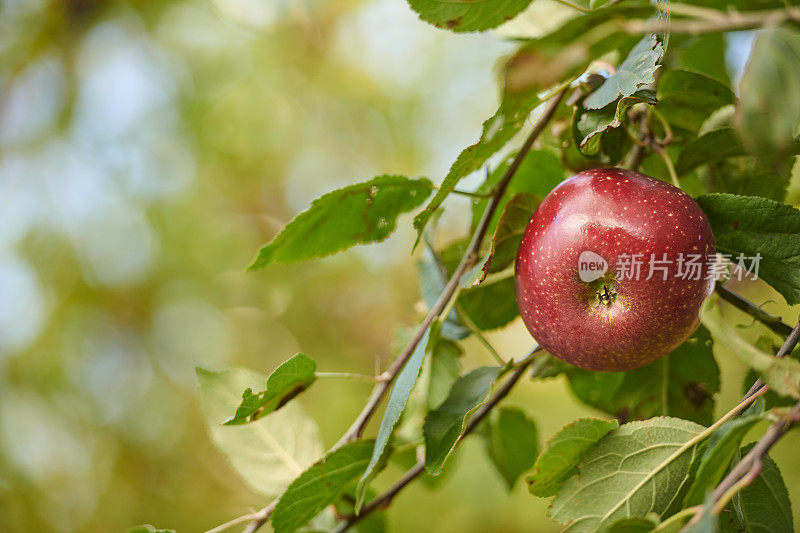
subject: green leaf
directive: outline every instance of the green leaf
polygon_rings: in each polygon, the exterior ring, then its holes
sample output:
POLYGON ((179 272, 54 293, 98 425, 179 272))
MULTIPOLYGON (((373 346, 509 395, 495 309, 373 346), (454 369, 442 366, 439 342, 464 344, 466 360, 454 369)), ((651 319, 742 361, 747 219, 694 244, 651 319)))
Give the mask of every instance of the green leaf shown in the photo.
POLYGON ((280 408, 297 395, 305 390, 315 381, 316 363, 313 359, 303 353, 299 353, 282 364, 268 377, 266 390, 255 394, 248 388, 242 393, 242 400, 234 416, 225 421, 224 425, 237 425, 252 422, 280 408))
POLYGON ((663 55, 663 47, 654 35, 647 35, 639 41, 615 73, 610 76, 601 86, 584 100, 583 105, 585 109, 600 109, 617 100, 620 96, 624 97, 633 95, 637 89, 654 81, 659 62, 663 55))
POLYGON ((714 488, 722 479, 728 467, 738 451, 741 441, 752 427, 760 420, 762 416, 750 415, 731 419, 709 436, 698 470, 695 475, 694 480, 685 501, 686 507, 702 504, 706 496, 706 492, 714 488))
POLYGON ((467 32, 482 31, 493 28, 513 18, 530 4, 532 0, 420 0, 408 0, 410 6, 419 16, 423 20, 437 27, 446 29, 456 32, 467 32))
MULTIPOLYGON (((493 218, 488 227, 487 233, 494 233, 507 203, 519 193, 529 193, 543 198, 565 178, 565 171, 557 156, 550 152, 539 150, 531 150, 523 159, 513 179, 509 184, 505 194, 501 198, 493 218)), ((501 178, 508 166, 508 160, 500 164, 486 179, 476 192, 489 193, 492 188, 501 178)), ((472 228, 473 232, 488 203, 488 199, 474 199, 472 209, 472 228)))
POLYGON ((556 495, 564 482, 573 475, 577 473, 577 465, 599 440, 611 431, 619 427, 618 421, 614 420, 609 421, 595 418, 584 418, 575 421, 565 426, 554 435, 547 443, 536 461, 533 473, 526 477, 530 493, 543 498, 556 495))
POLYGON ((666 119, 671 125, 694 132, 698 131, 703 123, 713 112, 721 107, 735 103, 736 98, 732 91, 722 83, 704 75, 684 70, 671 70, 664 73, 659 79, 657 94, 658 103, 656 108, 666 119))
POLYGON ((599 109, 585 109, 582 105, 577 106, 573 121, 573 137, 581 153, 586 156, 595 156, 601 151, 601 134, 611 129, 620 127, 624 117, 630 107, 639 103, 654 105, 656 101, 654 93, 649 90, 641 89, 629 96, 626 96, 599 109))
MULTIPOLYGON (((761 473, 750 485, 742 489, 736 496, 734 500, 734 506, 741 522, 745 526, 748 533, 794 533, 792 510, 788 492, 778 467, 769 456, 764 455, 761 473)), ((754 443, 742 449, 742 454, 748 454, 754 443)))
POLYGON ((745 155, 744 149, 735 130, 731 128, 723 128, 721 129, 713 130, 691 141, 684 147, 679 156, 675 168, 677 175, 685 175, 701 165, 709 164, 727 158, 745 155))
POLYGON ((675 510, 688 487, 690 466, 697 451, 697 445, 692 443, 704 428, 691 422, 669 417, 659 418, 626 424, 610 432, 591 449, 578 466, 579 473, 571 477, 565 482, 549 510, 549 515, 555 520, 568 526, 563 530, 571 532, 594 532, 622 518, 647 516, 651 512, 663 518, 675 510))
POLYGON ((422 212, 415 217, 414 225, 420 235, 431 216, 453 190, 461 179, 482 167, 489 158, 509 142, 521 129, 531 111, 542 102, 536 91, 532 91, 514 95, 506 93, 495 115, 483 123, 483 127, 481 137, 477 143, 463 150, 451 167, 434 196, 422 212))
POLYGON ((272 263, 292 263, 329 255, 354 245, 382 241, 394 230, 397 216, 418 207, 428 196, 433 188, 431 182, 425 179, 411 179, 402 176, 382 175, 369 181, 348 186, 328 193, 313 201, 309 208, 295 217, 272 241, 261 249, 256 259, 247 269, 254 270, 262 269, 272 263))
POLYGON ((148 525, 142 525, 131 528, 128 531, 128 533, 177 533, 172 529, 163 529, 157 528, 151 525, 147 524, 148 525))
POLYGON ((669 415, 687 419, 706 425, 712 423, 714 406, 713 395, 720 390, 719 369, 712 353, 712 341, 708 331, 702 325, 686 341, 668 355, 641 368, 625 372, 593 372, 573 367, 566 372, 573 392, 583 402, 625 420, 634 419, 645 419, 659 415, 669 415))
POLYGON ((736 112, 735 123, 744 143, 752 153, 764 159, 773 161, 785 155, 797 137, 797 127, 800 120, 800 71, 797 67, 800 62, 800 35, 782 28, 766 29, 759 34, 740 84, 741 100, 736 112))
MULTIPOLYGON (((348 533, 384 533, 387 529, 385 512, 380 510, 376 510, 368 515, 363 517, 355 524, 348 529, 348 533)), ((340 498, 334 502, 335 509, 338 516, 347 516, 355 513, 355 509, 353 503, 355 500, 355 490, 348 490, 345 497, 340 498)), ((373 491, 368 489, 367 496, 369 500, 373 499, 377 494, 373 491)), ((331 531, 333 527, 321 530, 322 531, 331 531)))
POLYGON ((336 499, 352 482, 360 478, 364 472, 372 454, 374 440, 363 440, 349 443, 331 452, 300 475, 287 489, 281 497, 272 515, 272 525, 276 533, 292 533, 304 525, 336 499))
POLYGON ((297 402, 287 404, 281 409, 253 423, 242 426, 224 426, 219 423, 238 406, 242 389, 259 387, 264 381, 264 377, 243 369, 216 371, 197 368, 198 388, 206 420, 212 440, 224 455, 241 478, 257 492, 271 498, 278 497, 294 479, 324 454, 318 426, 297 402))
POLYGON ((474 288, 462 292, 457 300, 460 310, 468 316, 479 330, 492 330, 505 326, 517 317, 519 313, 516 300, 514 280, 511 276, 494 282, 486 282, 474 288))
POLYGON ((500 272, 513 263, 529 220, 542 200, 539 196, 529 193, 518 193, 505 205, 491 240, 490 258, 483 268, 484 271, 493 272, 500 272))
POLYGON ((718 525, 722 518, 721 516, 717 517, 713 511, 713 506, 714 506, 712 494, 709 494, 704 501, 705 509, 700 521, 688 524, 686 528, 682 530, 685 533, 717 533, 719 529, 718 525))
POLYGON ((505 481, 510 491, 519 476, 532 467, 539 451, 538 436, 536 425, 521 409, 513 407, 501 407, 490 417, 485 437, 489 455, 493 463, 505 481))
POLYGON ((650 518, 634 517, 632 518, 626 518, 619 520, 602 530, 602 533, 647 533, 655 530, 657 523, 650 518))
POLYGON ((399 373, 389 396, 384 414, 381 421, 372 455, 366 470, 358 483, 356 495, 356 509, 360 511, 366 492, 367 486, 376 473, 375 469, 382 457, 396 425, 405 407, 422 365, 432 328, 428 328, 416 348, 399 373))
POLYGON ((800 362, 792 358, 777 358, 772 354, 768 354, 743 339, 735 327, 722 317, 718 306, 709 300, 701 306, 700 316, 703 323, 710 331, 717 342, 721 342, 729 347, 733 353, 749 366, 758 372, 763 380, 771 389, 780 394, 798 399, 800 398, 800 362))
POLYGON ((709 194, 697 197, 697 202, 707 215, 713 231, 717 250, 735 255, 742 253, 747 257, 753 257, 758 253, 761 257, 758 275, 782 295, 790 306, 800 302, 800 211, 792 207, 769 199, 722 194, 709 194))
POLYGON ((471 371, 455 382, 446 400, 438 407, 430 412, 426 418, 423 428, 425 439, 426 470, 431 474, 438 475, 464 429, 470 414, 484 402, 495 379, 503 373, 508 368, 500 367, 482 367, 471 371))
MULTIPOLYGON (((432 250, 426 246, 421 260, 417 262, 418 277, 422 296, 428 309, 432 308, 447 283, 446 271, 436 258, 432 250)), ((454 340, 460 340, 469 336, 470 332, 459 320, 456 309, 452 309, 441 325, 441 332, 444 337, 454 340)), ((458 262, 463 252, 459 252, 458 262)))

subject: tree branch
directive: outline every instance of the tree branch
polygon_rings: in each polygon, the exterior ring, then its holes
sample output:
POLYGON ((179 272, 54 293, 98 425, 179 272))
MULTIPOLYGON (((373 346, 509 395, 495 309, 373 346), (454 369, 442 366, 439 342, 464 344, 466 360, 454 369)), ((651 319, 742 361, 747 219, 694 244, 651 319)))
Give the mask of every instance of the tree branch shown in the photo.
MULTIPOLYGON (((501 179, 491 190, 488 204, 468 246, 457 267, 411 340, 386 372, 381 375, 385 378, 376 385, 364 408, 350 427, 333 447, 335 449, 360 437, 369 421, 376 412, 382 400, 389 391, 394 380, 421 341, 434 320, 439 317, 450 301, 459 286, 460 278, 479 258, 479 251, 492 219, 499 205, 499 201, 528 152, 551 119, 569 87, 568 85, 551 97, 537 122, 501 179)), ((269 518, 278 500, 256 513, 256 517, 243 533, 255 533, 269 518)), ((404 482, 398 491, 420 473, 418 472, 405 480, 415 469, 411 469, 398 483, 404 482)), ((367 510, 377 499, 365 505, 359 517, 363 517, 373 510, 375 506, 367 510)), ((512 375, 515 384, 521 368, 517 368, 512 375)), ((391 501, 391 494, 386 502, 391 501)), ((472 418, 478 417, 478 412, 472 418)))
MULTIPOLYGON (((759 475, 764 456, 772 447, 797 421, 800 416, 800 402, 798 402, 787 415, 776 421, 770 426, 762 437, 750 451, 728 474, 717 486, 712 495, 712 512, 716 512, 740 490, 749 485, 759 475)), ((799 321, 775 357, 783 357, 792 351, 800 340, 800 321, 799 321)), ((688 523, 687 527, 700 521, 707 510, 706 506, 702 507, 688 523)), ((763 390, 766 386, 755 387, 760 383, 760 379, 745 397, 746 399, 763 390)))
POLYGON ((767 26, 776 26, 785 22, 800 22, 800 9, 793 7, 783 9, 742 12, 733 11, 729 12, 719 12, 719 17, 713 17, 709 11, 700 19, 646 20, 632 20, 619 23, 623 31, 634 34, 639 34, 668 31, 672 33, 685 33, 693 35, 759 28, 767 26))
MULTIPOLYGON (((456 446, 474 430, 496 405, 506 397, 533 362, 541 349, 538 345, 517 365, 511 374, 491 396, 473 415, 468 422, 464 430, 456 442, 456 446)), ((398 493, 417 477, 424 472, 425 460, 421 459, 410 469, 393 485, 383 493, 364 505, 359 514, 346 517, 337 527, 333 529, 331 533, 342 533, 373 512, 378 509, 387 507, 398 493)))
POLYGON ((766 312, 760 307, 746 299, 740 295, 728 289, 720 283, 716 283, 715 290, 723 300, 756 319, 764 324, 777 334, 784 336, 790 335, 792 331, 792 327, 787 324, 783 323, 780 317, 766 312))

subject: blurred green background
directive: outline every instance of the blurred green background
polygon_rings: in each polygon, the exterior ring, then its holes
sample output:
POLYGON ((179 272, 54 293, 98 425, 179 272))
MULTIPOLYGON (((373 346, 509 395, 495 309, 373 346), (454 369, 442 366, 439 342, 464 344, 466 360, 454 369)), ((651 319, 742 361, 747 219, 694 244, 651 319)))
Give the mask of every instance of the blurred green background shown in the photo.
MULTIPOLYGON (((184 1, 0 0, 0 528, 6 532, 112 532, 145 522, 186 532, 205 530, 267 503, 241 483, 209 441, 196 397, 194 366, 244 366, 265 374, 298 350, 314 356, 324 371, 370 372, 389 360, 396 325, 411 325, 420 314, 409 215, 388 242, 305 264, 246 274, 244 269, 257 249, 310 201, 330 189, 387 172, 441 179, 458 152, 477 138, 481 122, 493 112, 497 101, 496 66, 514 47, 494 34, 452 35, 422 23, 401 0, 190 0, 184 1)), ((556 531, 544 517, 546 502, 531 497, 521 482, 510 495, 484 455, 480 440, 471 439, 457 455, 452 470, 435 491, 420 484, 411 486, 387 512, 393 531, 556 531)), ((323 380, 300 398, 319 423, 328 446, 347 428, 370 390, 365 383, 323 380)), ((562 379, 520 385, 508 402, 522 406, 539 422, 542 441, 575 417, 597 414, 575 402, 562 379)), ((800 437, 795 433, 782 440, 775 452, 800 514, 800 437)), ((719 408, 723 413, 738 396, 743 367, 720 348, 724 387, 719 408)), ((523 354, 532 342, 519 321, 489 336, 506 355, 523 354)), ((442 225, 445 233, 465 230, 468 202, 453 198, 442 225)), ((745 33, 728 39, 731 73, 740 70, 753 36, 745 33)), ((469 339, 465 345, 469 364, 489 364, 485 350, 469 339)), ((544 0, 535 4, 549 23, 564 15, 563 8, 544 0)), ((782 300, 759 285, 741 288, 758 302, 782 300)), ((798 313, 773 302, 766 307, 792 321, 798 313)), ((401 471, 392 466, 377 481, 383 486, 401 471)), ((750 321, 730 310, 730 316, 745 325, 750 321)), ((753 337, 761 330, 756 326, 742 330, 753 337)))

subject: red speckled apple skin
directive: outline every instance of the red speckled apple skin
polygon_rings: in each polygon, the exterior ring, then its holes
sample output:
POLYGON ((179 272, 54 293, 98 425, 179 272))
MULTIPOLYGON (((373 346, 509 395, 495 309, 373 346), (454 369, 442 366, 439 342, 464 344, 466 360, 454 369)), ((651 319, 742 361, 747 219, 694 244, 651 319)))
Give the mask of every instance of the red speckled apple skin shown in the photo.
POLYGON ((522 319, 535 340, 551 354, 578 367, 599 371, 618 371, 634 369, 663 357, 685 340, 698 326, 700 305, 713 292, 714 280, 707 276, 706 258, 715 253, 712 231, 705 214, 689 195, 669 184, 629 170, 610 168, 584 171, 561 183, 541 203, 528 224, 516 260, 516 296, 522 319), (606 277, 588 283, 581 280, 578 269, 579 255, 585 251, 595 252, 608 262, 606 277), (691 254, 702 254, 700 279, 682 279, 678 274, 678 258, 681 253, 687 258, 691 254), (630 268, 624 276, 618 275, 618 258, 625 255, 642 254, 639 280, 630 268), (658 271, 648 280, 651 254, 660 261, 667 254, 667 271, 658 271), (603 287, 608 287, 614 297, 602 299, 603 287))

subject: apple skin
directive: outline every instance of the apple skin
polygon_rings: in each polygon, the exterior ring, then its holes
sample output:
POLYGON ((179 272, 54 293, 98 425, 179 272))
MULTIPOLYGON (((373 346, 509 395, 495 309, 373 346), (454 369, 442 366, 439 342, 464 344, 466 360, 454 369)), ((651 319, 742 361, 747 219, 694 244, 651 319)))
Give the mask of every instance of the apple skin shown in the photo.
POLYGON ((527 225, 516 259, 516 294, 521 317, 534 339, 551 354, 581 368, 598 371, 619 371, 635 369, 663 357, 683 342, 698 327, 700 305, 713 291, 714 279, 707 279, 706 257, 715 253, 712 230, 704 213, 689 195, 669 184, 633 171, 613 168, 600 168, 581 172, 559 184, 541 203, 527 225), (604 276, 588 283, 581 280, 578 269, 579 255, 592 250, 608 262, 608 270, 604 276), (700 279, 683 279, 676 277, 679 253, 703 255, 700 279), (622 254, 643 254, 639 280, 617 273, 617 258, 622 254), (659 270, 648 280, 651 253, 659 260, 665 252, 670 261, 666 278, 659 270))

